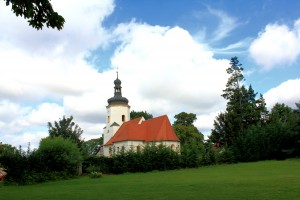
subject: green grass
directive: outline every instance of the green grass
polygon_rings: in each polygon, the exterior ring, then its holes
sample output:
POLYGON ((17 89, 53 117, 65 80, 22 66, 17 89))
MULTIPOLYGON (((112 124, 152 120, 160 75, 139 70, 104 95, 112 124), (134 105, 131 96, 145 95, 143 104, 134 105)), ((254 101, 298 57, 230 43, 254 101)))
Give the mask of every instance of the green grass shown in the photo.
POLYGON ((51 182, 40 184, 25 186, 0 186, 0 199, 20 200, 25 199, 35 200, 60 199, 84 200, 95 199, 131 199, 129 200, 142 199, 156 200, 165 199, 203 199, 208 200, 213 199, 232 200, 236 199, 240 200, 253 199, 257 200, 261 199, 266 200, 277 200, 282 199, 287 200, 300 199, 300 159, 293 159, 284 161, 267 161, 252 163, 245 163, 229 165, 222 165, 205 167, 194 169, 188 169, 160 172, 143 173, 116 175, 107 175, 102 178, 94 179, 87 177, 63 181, 51 182))

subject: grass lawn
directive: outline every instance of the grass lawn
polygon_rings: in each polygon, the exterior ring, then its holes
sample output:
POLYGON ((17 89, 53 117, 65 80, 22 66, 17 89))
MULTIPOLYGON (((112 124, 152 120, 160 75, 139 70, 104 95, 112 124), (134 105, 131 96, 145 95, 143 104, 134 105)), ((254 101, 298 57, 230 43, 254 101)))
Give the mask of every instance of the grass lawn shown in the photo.
POLYGON ((287 200, 300 199, 300 159, 292 159, 284 161, 267 161, 252 163, 245 163, 229 165, 221 165, 205 167, 194 169, 187 169, 159 172, 129 174, 117 175, 107 175, 102 178, 97 179, 93 179, 86 177, 63 181, 51 182, 40 184, 25 186, 6 186, 0 185, 0 199, 15 200, 29 199, 31 200, 78 199, 82 200, 97 199, 131 199, 129 200, 142 199, 156 200, 165 199, 203 199, 208 200, 212 199, 233 200, 235 199, 240 200, 257 200, 261 199, 266 200, 287 200))

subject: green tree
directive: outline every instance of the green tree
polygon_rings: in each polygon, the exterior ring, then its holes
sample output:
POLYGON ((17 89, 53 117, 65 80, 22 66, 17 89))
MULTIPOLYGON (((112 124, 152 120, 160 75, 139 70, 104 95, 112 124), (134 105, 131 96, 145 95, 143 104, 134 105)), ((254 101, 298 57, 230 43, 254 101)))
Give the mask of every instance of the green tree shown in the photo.
POLYGON ((59 136, 70 140, 74 142, 78 145, 79 148, 81 148, 83 141, 81 138, 83 131, 78 125, 73 122, 73 116, 71 116, 68 118, 67 119, 64 115, 63 118, 58 121, 54 121, 54 123, 48 122, 48 128, 49 136, 52 137, 59 137, 59 136))
POLYGON ((62 29, 65 21, 63 17, 53 10, 50 0, 3 0, 6 2, 6 6, 12 5, 12 11, 17 15, 15 16, 19 16, 23 17, 28 20, 29 25, 38 30, 43 28, 44 25, 48 26, 46 27, 56 28, 60 31, 62 29))
POLYGON ((187 144, 191 144, 193 143, 197 145, 203 144, 204 135, 195 127, 193 123, 197 119, 196 114, 182 112, 174 116, 175 120, 176 119, 173 124, 173 128, 180 141, 182 145, 187 144))
POLYGON ((270 150, 271 154, 271 158, 280 158, 299 156, 299 146, 300 134, 295 129, 297 123, 300 119, 298 114, 294 112, 294 110, 285 104, 281 104, 277 103, 273 107, 270 112, 268 121, 267 122, 267 129, 272 149, 270 150))
POLYGON ((230 76, 227 82, 226 87, 223 91, 222 97, 227 100, 227 104, 226 111, 218 115, 214 121, 214 127, 212 130, 211 136, 209 137, 211 141, 220 145, 226 145, 231 146, 239 135, 243 134, 245 130, 251 126, 266 120, 268 111, 267 113, 266 105, 264 99, 262 95, 257 99, 256 98, 257 93, 255 93, 251 85, 247 88, 243 85, 244 79, 243 73, 243 68, 236 57, 232 57, 230 63, 230 67, 226 71, 230 76))
POLYGON ((176 120, 174 121, 174 125, 180 124, 186 126, 193 125, 193 124, 196 120, 197 119, 196 114, 192 113, 181 112, 181 113, 175 115, 174 117, 176 120))
POLYGON ((153 118, 153 115, 149 113, 146 111, 139 111, 137 112, 133 110, 130 112, 130 119, 136 119, 134 118, 144 117, 145 120, 153 118))
POLYGON ((293 109, 288 106, 284 104, 276 103, 271 110, 270 114, 269 115, 269 123, 275 122, 279 122, 289 127, 293 127, 296 123, 298 119, 298 118, 297 114, 293 111, 293 109))

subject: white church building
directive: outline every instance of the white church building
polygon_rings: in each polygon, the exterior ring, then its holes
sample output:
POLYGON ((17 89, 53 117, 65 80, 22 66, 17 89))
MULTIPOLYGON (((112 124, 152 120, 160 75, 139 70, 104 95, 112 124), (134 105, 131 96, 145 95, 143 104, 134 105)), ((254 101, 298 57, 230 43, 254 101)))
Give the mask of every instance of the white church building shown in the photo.
POLYGON ((106 125, 103 130, 103 149, 98 153, 107 157, 110 157, 114 154, 116 154, 122 150, 122 149, 126 151, 131 149, 135 151, 141 150, 145 145, 149 144, 153 144, 157 145, 161 144, 167 146, 171 148, 175 151, 179 151, 180 147, 180 142, 173 129, 167 116, 165 115, 150 119, 146 120, 142 117, 136 119, 130 120, 130 107, 128 103, 128 99, 122 96, 121 86, 121 82, 117 74, 117 78, 114 82, 114 96, 108 99, 107 111, 106 120, 106 125))

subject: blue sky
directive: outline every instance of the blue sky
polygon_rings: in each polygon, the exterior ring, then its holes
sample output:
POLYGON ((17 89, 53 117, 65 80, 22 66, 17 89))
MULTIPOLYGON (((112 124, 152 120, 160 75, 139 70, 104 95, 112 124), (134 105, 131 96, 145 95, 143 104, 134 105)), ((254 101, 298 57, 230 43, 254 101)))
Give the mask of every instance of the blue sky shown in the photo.
POLYGON ((64 1, 52 0, 53 7, 67 20, 63 31, 44 28, 42 31, 37 31, 27 25, 26 20, 15 16, 4 3, 0 4, 0 26, 3 27, 0 34, 0 115, 0 142, 25 146, 29 142, 36 148, 40 139, 47 136, 47 122, 57 120, 63 116, 73 115, 75 121, 84 131, 83 138, 88 139, 100 137, 104 126, 107 101, 113 94, 113 82, 116 77, 116 69, 119 68, 119 76, 122 81, 123 95, 128 99, 132 110, 141 111, 145 110, 156 116, 167 114, 172 122, 174 115, 182 111, 196 113, 198 119, 195 124, 199 130, 208 135, 217 114, 225 110, 226 103, 221 95, 228 77, 226 71, 231 57, 237 56, 244 67, 245 85, 252 85, 255 91, 264 95, 269 109, 277 102, 292 106, 300 100, 300 67, 300 1, 294 0, 287 1, 281 0, 222 1, 212 0, 163 0, 129 0, 88 0, 64 1))

